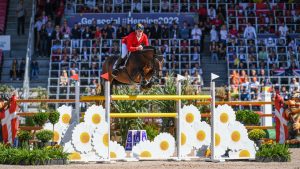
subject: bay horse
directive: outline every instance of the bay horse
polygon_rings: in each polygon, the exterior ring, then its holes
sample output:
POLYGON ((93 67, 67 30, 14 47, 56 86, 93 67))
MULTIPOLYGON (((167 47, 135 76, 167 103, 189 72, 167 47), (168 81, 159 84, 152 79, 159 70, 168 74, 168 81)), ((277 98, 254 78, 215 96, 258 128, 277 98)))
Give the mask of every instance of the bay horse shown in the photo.
POLYGON ((117 76, 115 77, 112 76, 113 66, 119 56, 110 57, 106 58, 102 66, 102 74, 108 73, 111 84, 126 84, 131 85, 136 84, 140 84, 142 89, 149 89, 153 85, 156 78, 160 78, 162 75, 162 70, 164 61, 163 56, 160 51, 154 47, 150 46, 146 46, 140 51, 136 51, 130 53, 126 62, 125 68, 119 71, 117 76))

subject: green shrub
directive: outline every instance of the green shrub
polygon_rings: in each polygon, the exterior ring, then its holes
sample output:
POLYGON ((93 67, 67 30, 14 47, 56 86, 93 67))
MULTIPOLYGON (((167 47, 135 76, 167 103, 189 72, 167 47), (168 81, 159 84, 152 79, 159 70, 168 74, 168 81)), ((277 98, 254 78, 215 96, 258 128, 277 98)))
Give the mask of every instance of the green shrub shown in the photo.
POLYGON ((18 132, 17 137, 18 137, 20 142, 26 142, 30 140, 31 138, 32 140, 32 135, 29 131, 21 130, 19 131, 18 132))
POLYGON ((58 111, 54 111, 50 113, 49 116, 49 120, 51 124, 55 125, 59 120, 60 115, 58 111))
POLYGON ((37 139, 44 143, 45 143, 52 139, 53 137, 53 131, 49 130, 43 130, 39 131, 36 135, 37 139))
POLYGON ((35 126, 35 121, 34 123, 33 117, 29 116, 25 118, 25 125, 28 126, 35 126))
POLYGON ((147 134, 147 139, 151 141, 153 141, 154 138, 159 134, 159 130, 158 127, 152 124, 147 124, 149 125, 145 125, 144 128, 146 130, 147 134))
POLYGON ((29 149, 21 149, 13 148, 0 144, 0 164, 28 165, 45 164, 50 160, 55 159, 67 159, 68 153, 65 153, 61 147, 57 147, 55 146, 50 148, 36 149, 31 150, 29 149))
POLYGON ((236 113, 236 120, 239 121, 245 125, 259 125, 259 121, 260 119, 258 114, 253 111, 249 110, 238 110, 236 113))
POLYGON ((210 113, 211 110, 210 109, 209 105, 202 105, 199 110, 200 110, 200 113, 210 113))
POLYGON ((36 113, 33 117, 34 123, 40 126, 42 126, 47 122, 49 115, 50 114, 46 113, 38 112, 40 113, 36 113))
POLYGON ((264 130, 260 129, 255 129, 251 130, 248 134, 249 139, 250 139, 254 141, 259 140, 266 137, 266 132, 264 130))
POLYGON ((273 144, 263 144, 257 152, 256 154, 256 158, 258 161, 267 162, 273 161, 282 162, 287 162, 291 160, 291 153, 288 148, 288 145, 275 143, 273 144))

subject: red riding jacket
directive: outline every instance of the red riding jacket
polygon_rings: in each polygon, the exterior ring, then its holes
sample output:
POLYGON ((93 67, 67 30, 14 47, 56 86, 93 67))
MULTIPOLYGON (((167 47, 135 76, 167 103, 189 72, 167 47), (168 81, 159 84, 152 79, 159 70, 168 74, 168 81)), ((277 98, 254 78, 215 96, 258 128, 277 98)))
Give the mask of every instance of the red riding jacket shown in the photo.
POLYGON ((147 46, 149 46, 148 38, 146 34, 143 33, 141 38, 138 42, 138 40, 136 36, 136 32, 133 32, 131 33, 127 36, 122 39, 122 43, 126 44, 127 46, 128 51, 131 52, 136 51, 138 47, 138 46, 142 45, 147 46))

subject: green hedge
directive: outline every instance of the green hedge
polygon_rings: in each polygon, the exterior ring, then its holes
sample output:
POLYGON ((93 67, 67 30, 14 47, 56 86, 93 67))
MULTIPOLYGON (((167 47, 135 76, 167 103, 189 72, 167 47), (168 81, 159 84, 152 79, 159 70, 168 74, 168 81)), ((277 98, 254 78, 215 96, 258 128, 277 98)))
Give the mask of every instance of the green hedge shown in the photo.
POLYGON ((238 110, 236 113, 236 120, 239 121, 245 125, 259 125, 260 118, 258 114, 253 111, 249 110, 238 110))
POLYGON ((282 144, 274 143, 272 144, 266 144, 262 145, 258 151, 257 150, 256 157, 257 161, 266 162, 273 162, 271 161, 278 162, 286 162, 291 161, 291 153, 289 150, 288 145, 282 144))
POLYGON ((34 149, 32 150, 24 148, 20 149, 16 148, 12 148, 8 146, 1 144, 0 145, 0 164, 22 165, 41 165, 48 164, 50 160, 64 159, 66 160, 69 154, 64 152, 62 147, 51 147, 40 149, 34 149))

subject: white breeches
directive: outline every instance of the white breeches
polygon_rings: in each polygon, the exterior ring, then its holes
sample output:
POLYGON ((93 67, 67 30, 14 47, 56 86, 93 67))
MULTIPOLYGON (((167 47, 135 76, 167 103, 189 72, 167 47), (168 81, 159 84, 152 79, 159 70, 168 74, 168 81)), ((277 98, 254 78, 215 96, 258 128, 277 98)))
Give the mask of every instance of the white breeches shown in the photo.
POLYGON ((121 57, 123 58, 127 55, 128 51, 127 46, 126 44, 122 43, 122 50, 121 57))

